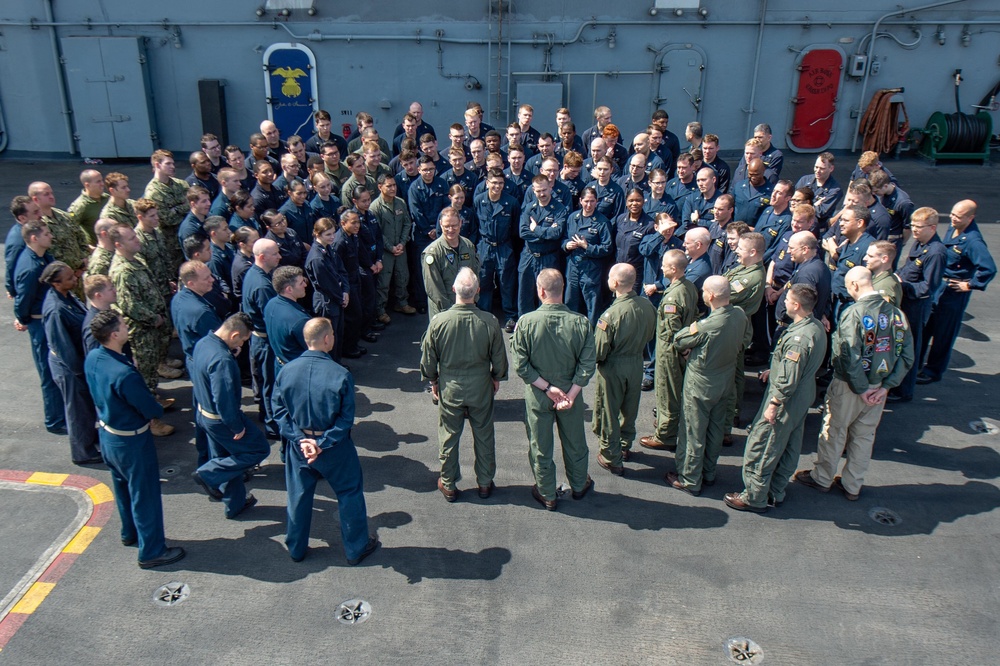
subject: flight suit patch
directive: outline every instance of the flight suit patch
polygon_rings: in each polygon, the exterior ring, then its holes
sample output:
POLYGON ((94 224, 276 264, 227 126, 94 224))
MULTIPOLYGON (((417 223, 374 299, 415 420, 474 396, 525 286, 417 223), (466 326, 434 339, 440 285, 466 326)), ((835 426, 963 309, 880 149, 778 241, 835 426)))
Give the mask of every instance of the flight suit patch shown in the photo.
POLYGON ((428 265, 432 265, 434 262, 434 257, 428 254, 425 258, 425 263, 428 265))
POLYGON ((889 320, 888 315, 882 313, 878 315, 878 322, 880 330, 885 330, 889 326, 889 320))
POLYGON ((731 286, 734 292, 738 294, 745 290, 744 286, 739 280, 735 280, 731 282, 731 286))
POLYGON ((798 362, 800 358, 800 352, 790 350, 786 352, 785 359, 789 360, 793 362, 798 362))
POLYGON ((602 330, 606 330, 607 328, 607 323, 603 320, 599 320, 596 326, 598 329, 602 330))
POLYGON ((878 373, 888 373, 888 365, 886 359, 882 359, 876 371, 878 373))
POLYGON ((870 331, 874 330, 875 326, 875 320, 869 315, 864 315, 862 322, 863 326, 866 331, 870 331))
POLYGON ((869 331, 865 333, 865 345, 868 346, 874 345, 876 336, 874 331, 869 331))
POLYGON ((664 313, 670 314, 674 314, 677 310, 675 305, 671 304, 665 304, 663 309, 664 313))
POLYGON ((879 337, 875 347, 875 351, 879 353, 884 353, 889 351, 891 343, 890 338, 887 336, 883 337, 879 337))

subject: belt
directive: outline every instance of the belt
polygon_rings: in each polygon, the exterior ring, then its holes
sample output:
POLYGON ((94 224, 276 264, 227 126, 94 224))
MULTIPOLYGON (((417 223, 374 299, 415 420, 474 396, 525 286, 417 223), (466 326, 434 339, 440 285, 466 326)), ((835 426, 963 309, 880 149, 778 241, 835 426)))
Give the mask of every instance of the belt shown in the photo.
POLYGON ((222 418, 220 415, 209 412, 199 406, 198 409, 199 413, 206 418, 212 420, 221 420, 222 418))
POLYGON ((286 363, 276 356, 275 359, 278 365, 281 366, 286 365, 284 364, 286 363))
POLYGON ((43 315, 39 314, 32 314, 31 317, 32 319, 36 319, 40 320, 43 319, 43 315))
POLYGON ((263 332, 255 331, 251 331, 252 335, 262 338, 268 338, 267 333, 263 332))
POLYGON ((897 234, 895 235, 889 235, 887 236, 887 240, 892 241, 899 240, 905 237, 904 236, 903 234, 897 234))
POLYGON ((538 253, 529 250, 529 252, 533 257, 538 258, 539 258, 553 254, 555 253, 554 249, 553 251, 538 253))
POLYGON ((109 433, 119 436, 135 436, 145 432, 150 428, 148 423, 139 429, 131 431, 126 431, 113 428, 102 421, 99 421, 100 426, 109 433))
POLYGON ((481 240, 487 244, 492 247, 498 247, 502 244, 499 242, 494 242, 485 238, 481 238, 481 240))
POLYGON ((320 437, 324 435, 324 431, 318 431, 312 430, 302 429, 303 434, 307 435, 311 437, 320 437))

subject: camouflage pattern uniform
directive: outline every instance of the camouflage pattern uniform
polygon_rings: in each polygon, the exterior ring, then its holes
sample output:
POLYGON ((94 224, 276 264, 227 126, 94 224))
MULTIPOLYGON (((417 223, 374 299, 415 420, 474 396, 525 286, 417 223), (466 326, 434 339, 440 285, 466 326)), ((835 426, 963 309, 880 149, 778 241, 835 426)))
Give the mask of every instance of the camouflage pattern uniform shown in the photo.
POLYGON ((89 259, 87 273, 89 275, 103 275, 107 276, 113 259, 116 254, 112 251, 107 250, 100 246, 97 246, 89 259))
POLYGON ((172 274, 176 273, 184 259, 177 233, 177 229, 184 218, 190 210, 186 197, 188 186, 185 181, 172 177, 168 183, 162 183, 154 177, 147 185, 143 196, 152 200, 157 204, 161 229, 171 261, 170 269, 172 274))
POLYGON ((158 366, 165 356, 170 339, 169 327, 166 315, 166 305, 152 273, 139 257, 129 260, 116 252, 110 266, 109 276, 114 283, 118 293, 116 308, 123 313, 128 326, 131 344, 137 368, 150 390, 155 392, 158 382, 158 366), (156 326, 158 317, 162 317, 161 326, 156 326))
POLYGON ((125 207, 120 207, 114 204, 113 200, 109 200, 100 213, 100 218, 105 218, 110 219, 136 229, 138 234, 138 219, 133 207, 133 200, 126 200, 125 207))
POLYGON ((171 265, 164 235, 160 229, 155 229, 150 233, 137 226, 135 232, 141 244, 141 248, 137 256, 142 259, 152 274, 157 288, 163 297, 165 303, 169 301, 171 297, 170 281, 177 281, 177 272, 170 272, 171 265))
MULTIPOLYGON (((53 237, 52 245, 49 251, 56 260, 64 262, 81 276, 86 266, 88 257, 88 239, 84 230, 74 223, 68 214, 54 207, 49 214, 41 219, 48 225, 53 237)), ((82 297, 82 279, 74 291, 78 297, 82 297)))

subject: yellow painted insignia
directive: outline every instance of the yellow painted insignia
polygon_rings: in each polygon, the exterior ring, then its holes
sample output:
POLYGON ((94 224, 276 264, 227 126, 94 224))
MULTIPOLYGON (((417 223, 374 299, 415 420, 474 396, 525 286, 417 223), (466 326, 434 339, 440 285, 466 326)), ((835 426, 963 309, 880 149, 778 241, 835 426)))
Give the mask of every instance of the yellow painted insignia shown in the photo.
POLYGON ((291 69, 287 67, 284 67, 274 70, 273 75, 285 78, 281 87, 281 93, 287 97, 297 97, 303 93, 301 87, 298 83, 296 79, 306 76, 306 72, 299 68, 291 69))

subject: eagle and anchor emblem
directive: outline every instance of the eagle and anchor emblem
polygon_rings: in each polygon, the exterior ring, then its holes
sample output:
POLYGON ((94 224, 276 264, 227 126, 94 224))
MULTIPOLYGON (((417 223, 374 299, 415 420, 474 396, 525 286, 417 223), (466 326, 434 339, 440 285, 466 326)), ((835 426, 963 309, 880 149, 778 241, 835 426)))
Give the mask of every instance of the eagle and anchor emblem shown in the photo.
POLYGON ((273 75, 282 77, 284 80, 281 86, 281 93, 287 97, 299 97, 302 93, 302 88, 296 79, 306 76, 306 72, 299 68, 281 67, 273 71, 273 75))

